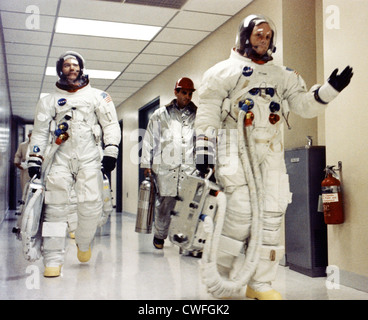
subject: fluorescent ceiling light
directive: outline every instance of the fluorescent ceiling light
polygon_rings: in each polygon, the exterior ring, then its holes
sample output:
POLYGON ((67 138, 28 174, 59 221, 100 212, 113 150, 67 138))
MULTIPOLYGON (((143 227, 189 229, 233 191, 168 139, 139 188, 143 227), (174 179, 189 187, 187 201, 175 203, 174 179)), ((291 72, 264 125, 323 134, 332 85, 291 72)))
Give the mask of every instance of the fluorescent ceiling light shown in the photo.
POLYGON ((58 17, 56 25, 56 33, 62 33, 84 35, 128 39, 150 41, 161 29, 161 27, 133 24, 104 21, 60 17, 58 17))
MULTIPOLYGON (((95 79, 116 79, 120 74, 120 72, 118 71, 95 70, 91 69, 84 69, 84 72, 82 72, 90 77, 88 78, 95 79)), ((47 67, 46 71, 46 75, 49 76, 57 76, 56 69, 55 67, 47 67)))

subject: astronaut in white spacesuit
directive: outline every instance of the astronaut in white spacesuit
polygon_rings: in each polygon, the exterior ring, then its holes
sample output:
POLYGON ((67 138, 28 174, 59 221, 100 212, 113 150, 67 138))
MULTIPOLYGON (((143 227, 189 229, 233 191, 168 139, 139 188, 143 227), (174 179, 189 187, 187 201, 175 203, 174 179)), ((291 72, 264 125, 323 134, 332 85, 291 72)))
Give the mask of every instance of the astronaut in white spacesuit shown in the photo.
POLYGON ((56 65, 57 73, 60 79, 56 83, 56 91, 40 99, 36 109, 33 134, 29 150, 28 172, 31 177, 35 175, 40 176, 42 164, 48 148, 52 144, 58 139, 63 141, 58 148, 54 156, 50 171, 45 178, 46 187, 45 198, 44 221, 42 225, 42 235, 43 239, 42 252, 45 268, 44 277, 59 277, 64 259, 68 221, 68 216, 75 207, 73 200, 73 192, 75 192, 77 203, 78 222, 75 237, 78 250, 77 258, 82 262, 87 262, 91 256, 91 245, 102 211, 102 186, 101 159, 104 172, 111 172, 115 167, 121 135, 114 104, 108 93, 91 87, 88 77, 83 74, 84 60, 80 54, 72 51, 66 51, 59 59, 56 65), (104 147, 102 156, 101 143, 102 133, 104 147))
MULTIPOLYGON (((236 241, 244 242, 245 251, 249 240, 252 217, 248 182, 240 158, 237 126, 239 110, 243 109, 246 113, 245 126, 250 126, 250 134, 247 138, 255 147, 255 158, 260 170, 263 187, 263 218, 262 241, 259 261, 247 286, 246 297, 258 299, 281 299, 281 294, 271 287, 271 282, 275 279, 278 263, 284 254, 284 248, 280 244, 280 229, 283 217, 291 197, 284 159, 284 151, 281 128, 283 117, 289 110, 305 118, 316 117, 319 110, 323 110, 349 83, 352 76, 352 69, 348 66, 339 76, 336 69, 324 85, 314 85, 309 92, 300 75, 291 69, 273 64, 271 55, 275 52, 276 30, 271 20, 261 15, 250 15, 242 21, 237 35, 236 44, 227 60, 220 62, 205 72, 199 90, 199 103, 195 125, 197 133, 196 151, 197 155, 197 169, 205 173, 210 166, 215 167, 216 178, 225 192, 228 205, 222 234, 236 241)), ((218 266, 224 278, 229 279, 237 257, 219 251, 218 266)))
POLYGON ((170 214, 174 207, 181 187, 180 182, 188 175, 195 171, 194 137, 194 122, 197 108, 192 101, 192 95, 195 90, 193 81, 186 77, 182 77, 176 83, 174 91, 176 99, 172 100, 169 104, 156 110, 152 115, 147 126, 143 142, 141 164, 141 168, 145 168, 145 175, 153 173, 157 181, 158 191, 157 189, 158 196, 155 203, 155 212, 154 235, 153 244, 156 249, 162 249, 168 234, 171 218, 170 214))

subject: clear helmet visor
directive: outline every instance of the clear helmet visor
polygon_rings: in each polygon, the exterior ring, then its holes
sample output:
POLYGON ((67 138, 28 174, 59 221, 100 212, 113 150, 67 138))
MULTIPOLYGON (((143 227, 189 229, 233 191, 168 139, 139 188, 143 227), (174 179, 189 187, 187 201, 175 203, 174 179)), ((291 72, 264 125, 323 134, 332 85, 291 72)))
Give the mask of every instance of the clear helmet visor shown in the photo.
POLYGON ((79 79, 83 74, 84 64, 85 62, 83 58, 79 53, 72 51, 68 51, 66 52, 60 56, 56 64, 57 73, 60 78, 62 78, 64 76, 62 70, 64 61, 71 59, 71 60, 73 63, 78 65, 80 69, 79 75, 79 79))
POLYGON ((236 38, 235 49, 242 55, 246 54, 249 57, 256 56, 265 60, 272 60, 272 53, 276 51, 276 29, 274 24, 272 20, 265 16, 261 15, 250 15, 245 18, 240 24, 236 38), (265 45, 266 42, 267 44, 266 48, 263 48, 265 45))

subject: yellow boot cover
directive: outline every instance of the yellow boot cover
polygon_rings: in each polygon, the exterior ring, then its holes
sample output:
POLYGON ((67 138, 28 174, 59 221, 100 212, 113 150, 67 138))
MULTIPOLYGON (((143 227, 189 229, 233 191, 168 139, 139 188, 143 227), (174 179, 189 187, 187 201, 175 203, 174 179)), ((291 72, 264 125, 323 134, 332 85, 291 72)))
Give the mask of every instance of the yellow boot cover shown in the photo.
POLYGON ((246 297, 253 299, 262 300, 282 300, 282 298, 281 294, 277 291, 273 289, 267 291, 261 292, 260 292, 253 290, 248 284, 246 292, 246 297))
POLYGON ((45 267, 44 273, 44 277, 56 277, 60 276, 61 272, 61 266, 58 266, 54 267, 45 267))
POLYGON ((78 250, 77 255, 79 261, 83 263, 84 262, 88 262, 90 260, 91 256, 91 247, 89 247, 88 251, 81 251, 77 246, 78 250))

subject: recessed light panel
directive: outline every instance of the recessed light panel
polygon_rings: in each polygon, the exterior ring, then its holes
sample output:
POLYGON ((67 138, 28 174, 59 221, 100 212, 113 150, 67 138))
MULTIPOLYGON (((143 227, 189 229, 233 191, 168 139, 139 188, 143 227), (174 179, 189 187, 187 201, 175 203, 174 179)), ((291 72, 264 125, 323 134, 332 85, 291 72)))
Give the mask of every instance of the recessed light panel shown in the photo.
POLYGON ((54 30, 58 33, 82 35, 125 39, 138 40, 150 41, 161 29, 161 27, 134 24, 113 22, 106 21, 92 20, 60 17, 57 19, 56 30, 54 30))

